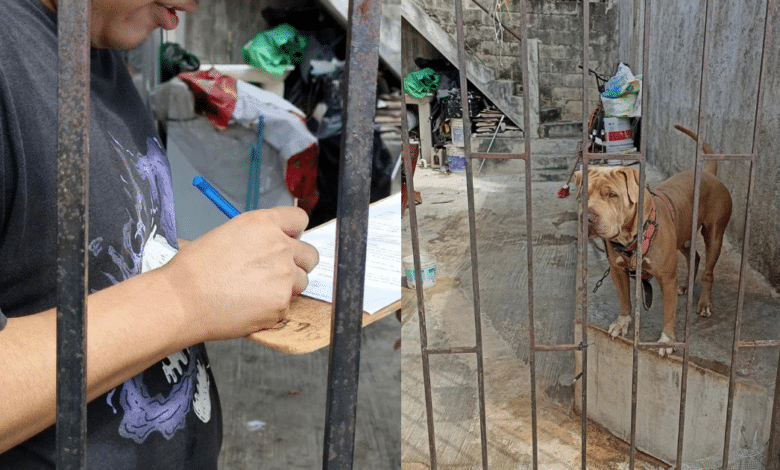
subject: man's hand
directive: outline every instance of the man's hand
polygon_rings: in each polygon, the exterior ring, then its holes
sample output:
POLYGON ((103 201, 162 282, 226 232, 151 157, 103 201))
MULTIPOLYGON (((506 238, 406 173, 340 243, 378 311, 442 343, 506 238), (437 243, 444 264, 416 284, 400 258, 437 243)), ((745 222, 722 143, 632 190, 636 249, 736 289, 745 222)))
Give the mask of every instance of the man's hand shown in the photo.
POLYGON ((201 340, 211 340, 244 337, 263 328, 271 327, 281 319, 289 305, 292 296, 300 294, 308 284, 308 274, 318 262, 318 253, 312 246, 299 240, 309 220, 304 211, 293 207, 279 207, 268 210, 251 211, 240 215, 183 247, 173 259, 159 270, 178 297, 186 313, 192 320, 191 324, 200 330, 197 334, 201 340))

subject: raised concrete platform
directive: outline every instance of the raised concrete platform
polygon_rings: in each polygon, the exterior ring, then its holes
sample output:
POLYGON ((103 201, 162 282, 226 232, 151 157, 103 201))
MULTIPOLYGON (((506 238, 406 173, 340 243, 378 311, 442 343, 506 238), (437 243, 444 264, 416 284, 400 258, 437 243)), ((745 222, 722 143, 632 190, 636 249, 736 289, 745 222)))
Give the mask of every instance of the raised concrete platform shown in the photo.
MULTIPOLYGON (((735 246, 726 241, 716 269, 712 296, 715 313, 708 319, 695 315, 691 322, 691 351, 688 377, 683 455, 683 463, 723 454, 729 375, 736 309, 741 245, 735 246)), ((596 242, 590 241, 588 257, 588 343, 588 416, 623 440, 629 441, 631 423, 632 333, 626 338, 612 339, 606 332, 620 312, 614 286, 608 278, 595 295, 592 290, 608 266, 604 254, 596 249, 596 242)), ((640 350, 637 407, 637 449, 671 464, 676 460, 682 362, 682 352, 678 351, 670 358, 661 358, 654 350, 640 350)), ((778 348, 741 349, 736 364, 736 385, 730 441, 730 451, 747 448, 764 448, 769 438, 775 379, 778 361, 778 348)), ((778 293, 757 273, 749 270, 740 338, 744 340, 770 340, 780 338, 780 303, 778 293)), ((652 309, 641 312, 640 340, 644 342, 655 342, 661 333, 662 305, 659 286, 653 281, 655 296, 652 309)), ((678 297, 677 338, 683 341, 687 295, 678 297)), ((575 386, 575 407, 581 411, 581 380, 575 386)), ((581 342, 581 323, 575 320, 575 343, 581 342)), ((648 173, 648 184, 660 181, 659 175, 651 169, 648 173)), ((576 374, 582 370, 581 354, 576 354, 576 374)), ((685 276, 685 265, 681 255, 678 272, 685 276)), ((694 308, 700 292, 698 280, 694 292, 694 308)), ((698 246, 701 253, 703 245, 700 237, 698 246)))

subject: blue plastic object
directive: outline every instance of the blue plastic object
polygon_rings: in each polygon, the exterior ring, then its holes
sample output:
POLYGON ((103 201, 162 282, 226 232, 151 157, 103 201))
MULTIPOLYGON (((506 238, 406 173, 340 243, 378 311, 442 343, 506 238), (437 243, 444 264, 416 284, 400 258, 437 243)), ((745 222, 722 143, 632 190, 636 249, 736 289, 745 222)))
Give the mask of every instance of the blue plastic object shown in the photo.
POLYGON ((247 190, 247 195, 245 209, 247 211, 258 209, 259 205, 261 182, 260 178, 261 174, 262 152, 264 121, 264 116, 259 116, 258 126, 257 145, 251 152, 250 169, 247 190))
POLYGON ((198 175, 193 180, 193 185, 199 189, 202 193, 216 205, 219 210, 225 214, 228 218, 232 218, 241 213, 232 204, 205 180, 202 176, 198 175))

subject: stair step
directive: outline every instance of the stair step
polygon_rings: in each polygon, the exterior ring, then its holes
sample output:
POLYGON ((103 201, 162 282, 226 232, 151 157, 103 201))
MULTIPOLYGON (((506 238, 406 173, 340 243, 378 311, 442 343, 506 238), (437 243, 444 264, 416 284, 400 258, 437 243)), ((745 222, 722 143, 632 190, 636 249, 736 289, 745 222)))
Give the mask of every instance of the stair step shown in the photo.
POLYGON ((543 138, 582 137, 582 121, 557 121, 555 122, 548 122, 539 125, 539 136, 543 138))
POLYGON ((560 121, 561 115, 561 110, 557 106, 552 108, 541 108, 539 112, 540 116, 540 123, 547 123, 551 122, 560 121))

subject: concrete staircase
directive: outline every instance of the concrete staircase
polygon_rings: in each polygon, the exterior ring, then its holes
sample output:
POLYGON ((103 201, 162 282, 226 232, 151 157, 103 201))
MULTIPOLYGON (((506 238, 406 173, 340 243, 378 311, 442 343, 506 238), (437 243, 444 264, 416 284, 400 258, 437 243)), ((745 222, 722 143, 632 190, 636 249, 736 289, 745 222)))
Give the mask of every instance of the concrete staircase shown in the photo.
MULTIPOLYGON (((523 97, 515 95, 515 82, 511 80, 504 80, 496 79, 496 74, 493 69, 485 66, 478 61, 467 51, 466 66, 466 75, 469 81, 489 99, 512 121, 521 128, 525 126, 523 116, 523 97)), ((401 3, 401 15, 446 58, 457 67, 458 59, 456 39, 443 30, 438 23, 431 19, 426 13, 415 1, 409 0, 401 3)), ((539 124, 538 50, 538 40, 529 40, 529 73, 530 83, 529 90, 523 90, 530 98, 530 129, 529 136, 536 137, 539 124)))
MULTIPOLYGON (((398 1, 390 0, 386 0, 382 2, 382 11, 380 27, 380 35, 379 54, 380 58, 397 77, 401 79, 401 38, 400 5, 398 1)), ((321 0, 322 5, 346 28, 348 17, 348 0, 321 0)))

